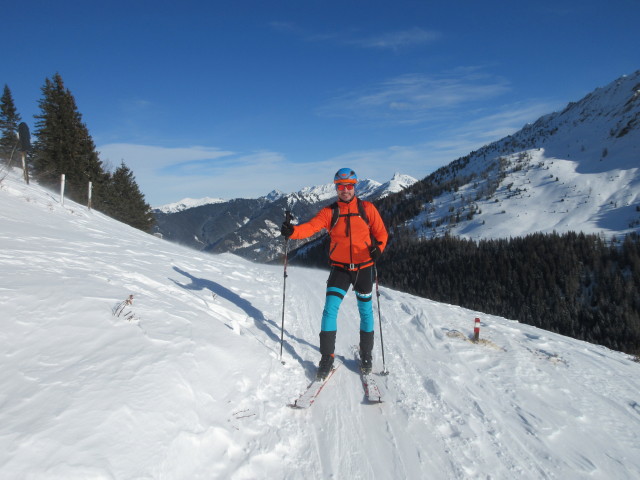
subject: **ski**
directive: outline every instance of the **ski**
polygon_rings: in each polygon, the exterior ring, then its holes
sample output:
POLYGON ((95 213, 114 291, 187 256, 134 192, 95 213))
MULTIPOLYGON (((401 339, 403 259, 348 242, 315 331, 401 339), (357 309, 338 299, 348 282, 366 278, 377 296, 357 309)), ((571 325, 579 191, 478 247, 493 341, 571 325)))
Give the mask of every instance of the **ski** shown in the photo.
POLYGON ((382 403, 384 400, 384 396, 383 391, 380 386, 376 381, 372 374, 361 374, 362 381, 368 401, 372 403, 382 403))
MULTIPOLYGON (((372 403, 382 403, 384 400, 384 391, 380 385, 377 382, 373 374, 371 373, 367 374, 360 372, 361 381, 368 401, 372 403)), ((353 347, 354 353, 358 368, 359 368, 360 364, 359 348, 356 346, 353 347)))
POLYGON ((289 407, 296 409, 307 409, 313 404, 325 385, 342 363, 337 363, 325 379, 321 380, 316 379, 312 381, 303 393, 292 404, 288 404, 289 407))

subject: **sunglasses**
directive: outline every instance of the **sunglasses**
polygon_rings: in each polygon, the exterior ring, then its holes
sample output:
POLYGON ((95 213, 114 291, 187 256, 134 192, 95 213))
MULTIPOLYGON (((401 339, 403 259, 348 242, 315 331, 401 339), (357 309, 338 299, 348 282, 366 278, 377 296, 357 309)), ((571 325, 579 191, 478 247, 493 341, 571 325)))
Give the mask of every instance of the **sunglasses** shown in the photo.
POLYGON ((349 190, 349 191, 354 189, 355 186, 352 184, 336 184, 336 189, 339 191, 349 190))

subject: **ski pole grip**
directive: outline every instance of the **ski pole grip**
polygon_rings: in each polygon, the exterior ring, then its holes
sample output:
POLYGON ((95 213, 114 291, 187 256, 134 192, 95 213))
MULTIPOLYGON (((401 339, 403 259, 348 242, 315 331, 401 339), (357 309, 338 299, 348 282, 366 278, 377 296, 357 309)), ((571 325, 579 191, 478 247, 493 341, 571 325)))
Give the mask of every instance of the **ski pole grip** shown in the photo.
POLYGON ((289 223, 290 222, 293 220, 293 216, 290 210, 286 210, 285 213, 285 222, 289 223))

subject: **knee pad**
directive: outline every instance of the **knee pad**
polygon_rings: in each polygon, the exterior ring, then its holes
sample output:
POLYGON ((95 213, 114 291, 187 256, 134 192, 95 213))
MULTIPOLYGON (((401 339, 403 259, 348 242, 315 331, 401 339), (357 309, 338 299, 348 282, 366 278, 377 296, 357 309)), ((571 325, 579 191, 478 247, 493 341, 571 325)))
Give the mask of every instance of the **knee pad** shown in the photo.
POLYGON ((356 292, 357 304, 360 316, 360 330, 364 332, 372 332, 374 329, 374 317, 372 305, 372 293, 364 294, 356 292))
POLYGON ((342 301, 347 292, 341 289, 334 287, 329 287, 327 290, 325 304, 322 316, 321 331, 337 331, 337 318, 339 309, 342 301))

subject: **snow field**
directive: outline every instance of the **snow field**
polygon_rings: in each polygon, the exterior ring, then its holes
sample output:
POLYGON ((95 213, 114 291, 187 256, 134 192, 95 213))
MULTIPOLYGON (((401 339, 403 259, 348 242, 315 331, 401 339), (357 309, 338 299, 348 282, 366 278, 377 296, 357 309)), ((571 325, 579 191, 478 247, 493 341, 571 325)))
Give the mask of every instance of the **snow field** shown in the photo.
POLYGON ((425 211, 411 221, 412 225, 426 237, 434 237, 434 229, 426 227, 425 220, 435 223, 440 218, 449 217, 463 207, 460 223, 446 224, 435 229, 440 235, 447 230, 453 235, 477 240, 491 238, 496 239, 522 236, 535 232, 550 233, 583 232, 589 234, 601 234, 608 238, 621 232, 636 231, 631 225, 638 220, 636 207, 640 199, 638 168, 616 169, 605 171, 589 166, 584 168, 580 162, 550 156, 544 149, 538 148, 505 156, 509 163, 505 175, 495 193, 488 197, 477 198, 479 187, 488 181, 480 176, 453 193, 445 192, 433 201, 434 212, 425 211), (465 220, 469 210, 470 201, 481 211, 470 220, 465 220))
MULTIPOLYGON (((337 478, 362 479, 431 478, 632 479, 640 477, 640 366, 624 354, 510 321, 380 287, 386 365, 392 374, 379 378, 388 395, 384 404, 367 405, 350 347, 358 342, 358 316, 354 294, 348 293, 340 311, 337 353, 343 363, 309 411, 298 411, 286 407, 313 377, 318 359, 318 336, 327 272, 289 266, 287 283, 283 365, 280 361, 280 324, 282 316, 283 267, 254 264, 229 254, 214 256, 183 248, 130 228, 70 201, 60 206, 55 195, 35 185, 25 186, 14 172, 0 182, 0 425, 0 478, 53 479, 174 479, 337 478), (112 308, 130 295, 134 295, 130 320, 112 315, 112 308), (481 344, 469 342, 475 317, 481 318, 481 344)), ((374 351, 374 371, 382 370, 379 333, 374 351)))

